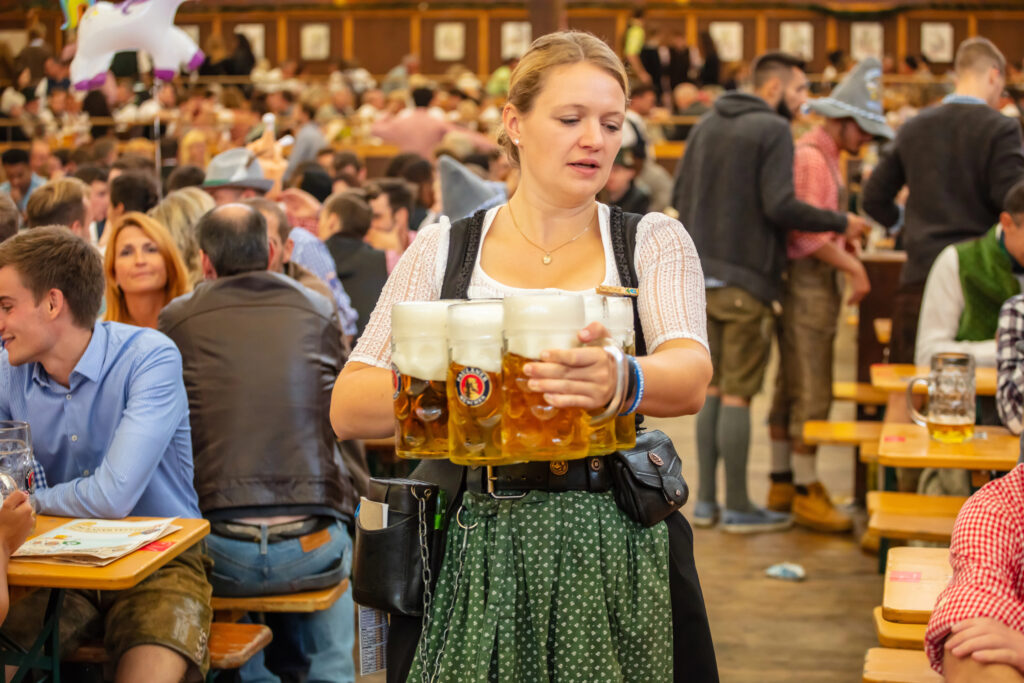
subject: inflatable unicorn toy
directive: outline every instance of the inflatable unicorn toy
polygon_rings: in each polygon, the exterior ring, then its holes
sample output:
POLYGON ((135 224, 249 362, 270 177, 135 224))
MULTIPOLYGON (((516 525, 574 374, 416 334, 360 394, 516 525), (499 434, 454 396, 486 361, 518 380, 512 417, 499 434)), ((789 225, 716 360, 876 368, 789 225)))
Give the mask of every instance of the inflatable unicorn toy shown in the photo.
POLYGON ((61 6, 65 16, 65 22, 61 27, 62 30, 77 28, 81 15, 91 6, 95 3, 95 0, 60 0, 61 6))
POLYGON ((144 50, 152 56, 154 77, 165 81, 173 79, 182 64, 186 64, 189 70, 195 70, 203 61, 204 55, 191 38, 173 23, 177 9, 186 0, 125 0, 118 4, 98 2, 86 11, 79 23, 76 55, 71 64, 71 80, 77 90, 88 90, 104 84, 114 52, 144 50))

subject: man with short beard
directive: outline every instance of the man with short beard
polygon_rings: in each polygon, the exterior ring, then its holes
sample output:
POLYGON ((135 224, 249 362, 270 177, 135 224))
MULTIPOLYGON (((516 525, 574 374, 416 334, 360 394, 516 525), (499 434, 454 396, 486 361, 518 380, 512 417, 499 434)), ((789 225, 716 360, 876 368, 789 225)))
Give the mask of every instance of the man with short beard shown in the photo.
POLYGON ((723 530, 739 534, 784 529, 791 524, 790 516, 756 507, 748 498, 746 477, 750 434, 750 399, 760 390, 771 347, 772 303, 782 298, 782 274, 786 264, 786 233, 790 230, 845 233, 850 240, 858 238, 866 226, 863 220, 854 215, 817 208, 796 199, 793 180, 794 146, 788 120, 807 100, 807 80, 801 60, 783 53, 767 53, 756 60, 752 68, 753 92, 727 92, 692 130, 674 184, 673 201, 700 254, 706 284, 708 329, 715 374, 696 426, 700 479, 693 523, 698 526, 712 526, 719 516, 715 485, 718 459, 725 460, 726 490, 723 530))

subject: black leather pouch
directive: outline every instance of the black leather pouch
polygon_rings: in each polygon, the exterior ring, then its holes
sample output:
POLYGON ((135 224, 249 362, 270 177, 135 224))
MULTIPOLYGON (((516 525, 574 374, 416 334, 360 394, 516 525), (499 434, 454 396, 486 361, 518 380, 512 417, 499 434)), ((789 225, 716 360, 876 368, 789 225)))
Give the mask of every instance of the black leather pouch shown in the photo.
POLYGON ((370 479, 367 499, 388 504, 387 525, 383 529, 369 530, 364 528, 357 516, 352 571, 353 597, 356 603, 392 614, 419 617, 423 614, 423 557, 429 562, 432 549, 439 487, 427 482, 408 479, 370 479))
POLYGON ((658 429, 638 434, 636 447, 630 450, 613 453, 609 458, 616 502, 630 518, 645 527, 653 526, 681 508, 688 499, 688 488, 682 474, 682 463, 669 437, 658 429))

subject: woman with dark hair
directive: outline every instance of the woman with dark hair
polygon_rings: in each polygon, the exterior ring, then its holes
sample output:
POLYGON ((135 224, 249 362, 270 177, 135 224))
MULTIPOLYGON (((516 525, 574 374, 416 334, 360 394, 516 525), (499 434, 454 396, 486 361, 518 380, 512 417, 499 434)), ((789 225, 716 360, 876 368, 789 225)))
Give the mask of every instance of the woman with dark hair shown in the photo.
MULTIPOLYGON (((101 90, 91 90, 85 97, 82 104, 82 109, 91 119, 96 118, 112 118, 112 113, 105 95, 101 90)), ((93 140, 97 140, 111 134, 113 130, 111 125, 93 125, 90 130, 90 135, 93 140)))
POLYGON ((233 51, 223 62, 224 73, 228 75, 241 76, 248 76, 252 71, 256 63, 256 59, 250 43, 248 39, 244 34, 235 33, 235 47, 233 51))
POLYGON ((708 30, 700 33, 698 39, 699 47, 703 60, 703 64, 700 69, 698 80, 700 86, 715 85, 720 85, 720 77, 721 63, 715 43, 713 38, 708 30))

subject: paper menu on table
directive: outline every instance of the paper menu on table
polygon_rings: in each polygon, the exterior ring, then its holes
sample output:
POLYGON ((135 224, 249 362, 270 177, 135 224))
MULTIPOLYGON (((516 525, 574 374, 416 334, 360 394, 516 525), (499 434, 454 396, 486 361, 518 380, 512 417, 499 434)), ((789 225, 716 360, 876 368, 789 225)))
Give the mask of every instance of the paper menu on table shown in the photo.
POLYGON ((65 563, 98 566, 108 564, 180 529, 173 524, 175 517, 141 521, 83 519, 73 520, 29 540, 14 553, 14 557, 32 561, 61 564, 65 563))

